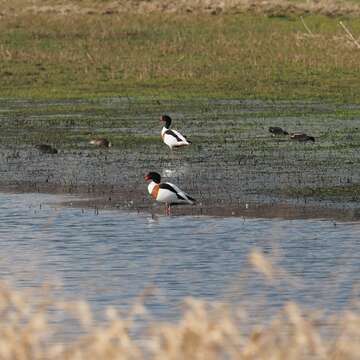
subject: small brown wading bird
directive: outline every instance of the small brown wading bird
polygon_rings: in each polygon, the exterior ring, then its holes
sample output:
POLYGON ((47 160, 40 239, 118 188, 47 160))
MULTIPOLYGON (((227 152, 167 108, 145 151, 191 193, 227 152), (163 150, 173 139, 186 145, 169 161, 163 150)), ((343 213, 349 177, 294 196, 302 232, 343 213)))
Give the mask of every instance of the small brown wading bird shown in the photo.
POLYGON ((310 141, 315 142, 315 138, 304 133, 290 133, 290 139, 292 140, 296 140, 302 142, 310 141))
POLYGON ((268 128, 269 132, 273 134, 273 136, 278 135, 289 135, 289 133, 281 128, 279 127, 270 127, 268 128))
POLYGON ((58 152, 58 150, 50 145, 46 144, 38 144, 34 146, 36 147, 34 148, 38 149, 41 153, 48 154, 57 154, 58 152))
POLYGON ((93 145, 95 145, 99 147, 103 147, 110 148, 112 145, 110 141, 108 139, 104 138, 98 138, 94 139, 91 139, 89 143, 93 145))
POLYGON ((161 136, 165 144, 172 150, 173 147, 177 148, 190 145, 191 143, 186 137, 177 131, 170 128, 172 120, 169 115, 162 115, 160 118, 161 121, 165 123, 163 127, 161 132, 161 136))
POLYGON ((161 176, 156 172, 150 172, 144 177, 146 181, 151 181, 148 187, 148 191, 151 196, 155 200, 159 202, 165 203, 165 215, 171 216, 171 205, 188 204, 195 204, 196 200, 183 191, 175 185, 171 183, 167 182, 161 183, 161 176))

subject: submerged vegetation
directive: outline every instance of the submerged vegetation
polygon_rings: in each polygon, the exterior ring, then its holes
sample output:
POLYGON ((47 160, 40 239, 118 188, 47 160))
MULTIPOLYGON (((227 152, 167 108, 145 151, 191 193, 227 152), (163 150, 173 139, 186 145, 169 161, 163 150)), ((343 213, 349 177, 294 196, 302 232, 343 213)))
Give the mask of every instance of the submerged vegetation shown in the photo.
MULTIPOLYGON (((160 8, 161 1, 142 2, 130 1, 127 8, 119 9, 122 5, 108 1, 87 1, 74 5, 67 1, 51 2, 30 2, 18 0, 7 7, 5 1, 0 30, 0 75, 1 83, 0 96, 9 97, 42 98, 112 96, 148 96, 158 98, 197 97, 275 99, 325 99, 346 102, 359 102, 360 68, 358 60, 359 50, 356 39, 360 32, 360 25, 356 19, 324 16, 322 11, 312 11, 318 15, 305 15, 306 9, 302 13, 292 11, 292 6, 304 5, 305 2, 277 2, 273 8, 283 10, 268 12, 265 8, 261 16, 261 5, 256 2, 246 11, 236 11, 236 1, 232 8, 224 2, 226 10, 216 3, 208 2, 209 11, 191 10, 191 2, 182 2, 172 11, 160 8), (153 7, 153 11, 140 11, 140 5, 153 7), (340 19, 353 36, 353 40, 340 24, 340 19), (259 7, 258 11, 250 11, 254 6, 259 7), (184 13, 184 6, 190 6, 184 13)), ((353 13, 344 10, 331 15, 349 16, 353 13)), ((346 2, 356 12, 357 3, 346 2)))

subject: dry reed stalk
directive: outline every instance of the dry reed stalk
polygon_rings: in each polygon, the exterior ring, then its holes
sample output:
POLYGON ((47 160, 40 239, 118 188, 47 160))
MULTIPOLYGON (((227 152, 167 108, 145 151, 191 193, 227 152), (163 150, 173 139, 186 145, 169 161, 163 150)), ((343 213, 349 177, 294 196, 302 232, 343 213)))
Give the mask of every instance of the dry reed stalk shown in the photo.
POLYGON ((275 268, 274 270, 273 264, 269 261, 265 257, 261 252, 255 250, 250 253, 250 254, 249 258, 250 262, 254 267, 254 268, 265 276, 268 280, 272 281, 275 277, 277 272, 275 268))
MULTIPOLYGON (((124 317, 114 308, 109 308, 106 313, 108 321, 100 323, 94 319, 88 303, 82 301, 76 302, 58 301, 50 297, 48 289, 42 292, 42 296, 33 298, 31 293, 15 290, 0 282, 0 358, 6 360, 80 359, 171 360, 183 359, 200 360, 215 360, 225 358, 230 360, 243 359, 249 360, 262 359, 324 359, 355 360, 360 352, 360 317, 357 308, 336 314, 332 323, 337 332, 336 338, 322 334, 322 326, 329 318, 316 316, 311 313, 302 311, 296 303, 290 302, 270 321, 263 323, 254 323, 251 328, 245 328, 236 310, 227 304, 210 302, 192 298, 185 299, 185 308, 178 321, 166 322, 148 321, 145 325, 146 341, 140 339, 136 330, 138 315, 141 320, 146 311, 143 305, 145 297, 153 293, 153 289, 149 288, 135 301, 133 306, 124 317), (78 321, 82 329, 77 336, 66 342, 56 340, 56 327, 62 325, 53 320, 54 311, 61 311, 78 321)), ((278 272, 261 253, 253 252, 249 259, 269 278, 273 279, 278 272)))
POLYGON ((360 49, 360 45, 359 43, 352 34, 342 21, 339 21, 339 23, 342 27, 350 40, 354 43, 357 48, 360 49))
POLYGON ((302 23, 309 35, 313 36, 313 34, 310 29, 305 22, 302 16, 300 16, 301 21, 302 23))

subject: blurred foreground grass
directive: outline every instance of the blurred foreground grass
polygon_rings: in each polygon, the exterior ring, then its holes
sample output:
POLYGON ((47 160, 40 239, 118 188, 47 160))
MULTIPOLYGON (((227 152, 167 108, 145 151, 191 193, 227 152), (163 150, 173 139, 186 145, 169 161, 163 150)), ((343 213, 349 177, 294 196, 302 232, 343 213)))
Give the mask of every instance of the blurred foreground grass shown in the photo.
MULTIPOLYGON (((41 3, 37 2, 15 1, 9 11, 4 4, 4 12, 0 24, 0 97, 46 98, 112 96, 149 96, 162 98, 193 97, 224 97, 266 99, 327 99, 344 102, 358 102, 360 98, 360 67, 358 59, 359 50, 356 39, 360 33, 360 25, 356 18, 347 17, 351 12, 340 12, 331 17, 320 15, 306 15, 292 11, 290 5, 280 7, 282 11, 261 13, 259 2, 254 2, 260 11, 226 12, 214 16, 211 12, 155 11, 148 12, 131 11, 139 2, 126 2, 130 7, 117 12, 116 3, 85 1, 73 6, 67 1, 41 3), (354 36, 355 41, 348 36, 340 24, 340 19, 354 36), (90 4, 95 9, 89 10, 90 4)), ((156 3, 164 4, 160 1, 151 1, 148 5, 156 3)), ((276 8, 277 2, 269 2, 276 8)), ((296 4, 305 2, 290 2, 296 4)))
MULTIPOLYGON (((242 324, 244 309, 234 309, 224 304, 207 302, 191 298, 185 299, 183 312, 179 320, 171 322, 150 321, 143 304, 144 298, 135 301, 131 310, 124 315, 114 309, 109 308, 106 313, 108 319, 100 324, 94 320, 88 304, 84 302, 63 302, 53 299, 45 288, 42 297, 32 297, 25 291, 20 292, 0 283, 0 359, 171 359, 353 359, 357 359, 360 352, 360 316, 356 307, 331 316, 325 316, 317 312, 303 311, 297 304, 290 302, 273 318, 265 323, 252 323, 251 330, 242 324), (82 330, 68 341, 62 342, 56 337, 58 312, 66 314, 79 322, 82 330), (139 318, 147 319, 141 341, 136 324, 139 318), (332 335, 327 334, 324 328, 331 323, 332 335)), ((250 255, 250 263, 270 281, 276 277, 277 271, 262 253, 254 250, 250 255)), ((66 328, 59 331, 65 334, 66 328)))

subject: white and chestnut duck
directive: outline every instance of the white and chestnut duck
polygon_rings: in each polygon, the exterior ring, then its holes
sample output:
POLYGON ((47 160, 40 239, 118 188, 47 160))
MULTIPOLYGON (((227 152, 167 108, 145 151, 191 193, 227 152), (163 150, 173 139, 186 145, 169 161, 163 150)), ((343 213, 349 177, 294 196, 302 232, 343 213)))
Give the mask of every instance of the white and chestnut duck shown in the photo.
POLYGON ((148 187, 148 191, 151 196, 155 200, 159 202, 165 203, 165 215, 171 215, 171 205, 188 204, 195 204, 196 200, 183 191, 175 185, 171 183, 167 182, 161 183, 161 176, 156 172, 150 172, 144 177, 146 181, 150 181, 148 187))
POLYGON ((191 143, 186 137, 176 130, 170 129, 172 120, 169 115, 162 115, 160 118, 163 123, 164 121, 164 125, 161 132, 161 136, 165 144, 172 150, 173 148, 177 148, 190 145, 191 143))

